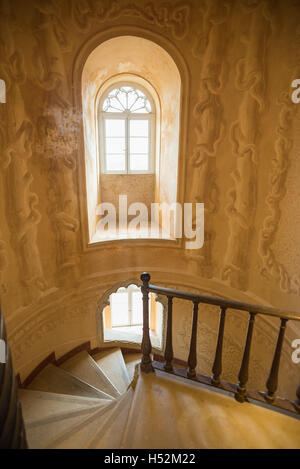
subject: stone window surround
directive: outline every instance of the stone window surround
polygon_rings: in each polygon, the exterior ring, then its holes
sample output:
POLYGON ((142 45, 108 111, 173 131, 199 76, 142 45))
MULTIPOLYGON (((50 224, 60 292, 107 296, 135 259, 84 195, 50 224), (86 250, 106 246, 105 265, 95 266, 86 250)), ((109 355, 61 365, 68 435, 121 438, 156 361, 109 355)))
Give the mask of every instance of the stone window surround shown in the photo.
MULTIPOLYGON (((129 279, 115 284, 109 289, 104 293, 98 304, 96 314, 97 330, 97 334, 100 340, 100 344, 121 346, 125 347, 134 344, 139 345, 136 343, 129 340, 127 341, 122 340, 110 341, 105 340, 104 335, 104 317, 103 313, 105 307, 109 305, 109 298, 111 294, 116 292, 121 286, 126 288, 130 285, 135 285, 139 288, 141 286, 140 282, 135 279, 129 279)), ((165 347, 166 333, 167 307, 167 298, 158 294, 154 301, 161 303, 162 307, 162 318, 161 341, 160 339, 161 347, 153 347, 153 349, 159 352, 163 351, 165 347)))
MULTIPOLYGON (((187 129, 186 114, 189 96, 189 73, 184 60, 177 49, 165 38, 151 31, 142 28, 127 26, 129 27, 118 27, 112 28, 104 33, 98 33, 89 41, 84 46, 78 55, 73 66, 73 99, 76 107, 82 108, 83 104, 81 90, 82 73, 87 59, 96 47, 110 38, 122 37, 130 34, 137 39, 142 38, 152 41, 155 46, 159 45, 164 52, 169 55, 178 71, 181 81, 181 87, 180 102, 177 107, 180 112, 178 147, 178 163, 176 181, 177 202, 183 202, 184 186, 184 165, 186 141, 185 136, 187 129)), ((81 206, 81 217, 83 236, 82 242, 84 251, 92 249, 98 249, 103 242, 98 242, 91 244, 90 232, 95 226, 96 220, 91 220, 89 216, 89 211, 91 207, 86 188, 91 186, 86 179, 86 159, 81 157, 78 167, 78 180, 80 189, 82 196, 80 200, 81 206)), ((153 239, 138 240, 148 245, 169 244, 176 248, 181 248, 182 240, 153 239)), ((84 156, 84 150, 83 129, 80 133, 79 144, 82 148, 80 154, 84 156)), ((105 244, 107 248, 113 248, 116 241, 107 241, 105 244)), ((123 240, 120 242, 131 243, 132 240, 123 240)), ((97 195, 93 198, 96 202, 97 195)), ((164 195, 167 192, 163 190, 164 195)))

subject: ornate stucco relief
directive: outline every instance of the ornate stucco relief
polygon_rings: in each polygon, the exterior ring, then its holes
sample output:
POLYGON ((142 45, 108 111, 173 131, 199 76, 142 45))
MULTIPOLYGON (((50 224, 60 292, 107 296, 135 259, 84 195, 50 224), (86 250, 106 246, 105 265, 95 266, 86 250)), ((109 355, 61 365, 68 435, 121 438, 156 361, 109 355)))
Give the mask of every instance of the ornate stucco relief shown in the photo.
POLYGON ((44 314, 39 317, 35 317, 24 324, 22 328, 21 328, 10 336, 9 340, 13 349, 14 358, 17 366, 19 362, 22 362, 22 356, 26 353, 39 342, 45 340, 49 348, 54 347, 48 339, 52 337, 51 333, 56 330, 63 329, 67 324, 70 328, 73 321, 84 321, 89 312, 89 305, 82 306, 73 304, 72 307, 63 310, 58 310, 54 315, 44 314))
POLYGON ((38 122, 38 135, 36 151, 44 160, 45 169, 47 176, 48 185, 47 189, 48 201, 48 214, 51 219, 56 241, 56 264, 63 277, 66 268, 76 268, 77 258, 77 235, 79 228, 79 223, 77 215, 77 207, 75 183, 76 163, 76 133, 77 127, 76 118, 72 117, 68 120, 69 112, 55 109, 54 115, 44 115, 39 117, 38 122))
POLYGON ((59 281, 65 284, 66 278, 66 268, 72 282, 76 276, 77 252, 77 235, 79 227, 75 177, 77 164, 76 159, 78 148, 77 142, 78 122, 78 117, 70 105, 70 92, 67 81, 64 60, 64 54, 68 49, 68 40, 66 28, 59 18, 59 5, 54 1, 47 4, 35 2, 36 13, 34 34, 36 39, 36 46, 33 57, 36 72, 35 79, 37 85, 43 93, 45 102, 41 114, 37 120, 37 143, 35 149, 44 159, 48 181, 48 193, 49 205, 48 212, 56 239, 56 259, 59 281))
POLYGON ((151 24, 170 30, 174 38, 180 40, 186 37, 189 30, 190 5, 181 3, 182 2, 174 3, 166 2, 162 5, 158 5, 154 2, 147 2, 145 6, 134 2, 123 2, 117 1, 109 2, 101 0, 96 0, 90 4, 87 0, 81 0, 78 2, 71 1, 71 14, 74 24, 80 32, 88 32, 92 21, 101 22, 118 19, 123 16, 127 16, 141 19, 151 24))
POLYGON ((236 73, 236 89, 243 93, 238 113, 238 118, 231 126, 230 137, 234 155, 236 159, 236 167, 231 176, 234 182, 233 186, 228 195, 230 201, 226 209, 229 222, 230 232, 226 252, 222 278, 238 289, 246 290, 248 279, 248 256, 254 224, 257 200, 257 176, 259 157, 258 147, 260 138, 259 133, 260 117, 265 109, 266 99, 265 95, 266 83, 266 58, 267 40, 271 31, 271 20, 267 2, 256 1, 251 3, 244 1, 243 3, 249 14, 249 32, 248 37, 243 39, 245 46, 245 56, 237 62, 236 73))
POLYGON ((7 250, 6 243, 2 240, 0 238, 0 299, 2 294, 6 292, 6 287, 4 281, 4 273, 7 266, 7 261, 6 248, 7 250))
MULTIPOLYGON (((291 91, 290 84, 294 78, 300 76, 300 66, 297 64, 291 76, 290 82, 288 83, 289 89, 282 93, 278 101, 280 108, 278 118, 278 124, 276 130, 276 137, 274 143, 274 156, 272 160, 272 169, 269 180, 269 191, 266 198, 266 202, 268 209, 268 213, 263 222, 263 225, 259 233, 259 239, 258 252, 262 260, 261 274, 268 279, 275 279, 281 290, 286 293, 300 295, 300 275, 291 275, 288 270, 278 259, 275 251, 273 245, 278 229, 281 217, 281 212, 280 203, 283 199, 287 190, 286 183, 290 162, 290 153, 293 147, 293 136, 294 120, 298 110, 298 106, 293 103, 291 99, 291 91)), ((295 43, 299 51, 300 39, 300 28, 298 28, 295 43)), ((296 61, 300 59, 299 53, 295 53, 296 61)))
POLYGON ((1 163, 6 189, 6 214, 11 236, 11 241, 18 263, 20 280, 25 290, 24 299, 25 303, 39 296, 46 289, 46 285, 37 242, 37 226, 42 218, 37 206, 39 201, 37 194, 32 192, 30 187, 33 180, 33 177, 28 168, 28 161, 32 156, 33 134, 34 128, 25 106, 25 102, 22 93, 22 87, 27 79, 24 59, 16 42, 14 36, 18 28, 14 23, 15 29, 12 27, 13 15, 9 2, 3 2, 1 14, 4 21, 1 30, 1 55, 3 59, 0 66, 1 74, 5 78, 9 100, 2 112, 1 121, 2 133, 1 163), (3 116, 6 122, 5 126, 2 120, 3 116))
POLYGON ((214 234, 212 216, 217 210, 218 202, 218 189, 215 182, 216 172, 216 157, 219 144, 224 135, 225 127, 223 115, 223 105, 221 96, 226 82, 226 70, 227 66, 225 57, 226 43, 228 36, 227 25, 229 18, 230 7, 228 2, 218 2, 208 1, 205 5, 205 9, 201 10, 202 14, 202 28, 195 41, 193 51, 194 55, 201 60, 201 71, 198 89, 198 101, 194 107, 193 114, 195 121, 196 144, 191 159, 190 168, 192 179, 189 196, 191 200, 205 204, 205 243, 199 254, 190 253, 201 265, 201 273, 210 277, 213 273, 212 258, 212 249, 214 234))

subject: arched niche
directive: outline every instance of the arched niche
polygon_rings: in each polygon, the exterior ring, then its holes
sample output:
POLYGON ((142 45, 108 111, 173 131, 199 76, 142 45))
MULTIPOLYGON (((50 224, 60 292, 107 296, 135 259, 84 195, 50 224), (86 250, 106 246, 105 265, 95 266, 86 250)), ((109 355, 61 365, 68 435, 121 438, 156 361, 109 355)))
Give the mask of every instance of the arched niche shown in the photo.
MULTIPOLYGON (((133 338, 129 331, 127 338, 123 333, 118 338, 118 334, 112 335, 106 335, 105 326, 105 310, 110 304, 110 296, 114 293, 118 292, 120 289, 127 288, 132 285, 140 287, 140 283, 135 279, 130 279, 115 284, 104 293, 98 303, 96 312, 97 334, 101 345, 134 346, 140 346, 142 339, 142 335, 140 336, 140 340, 133 338)), ((167 301, 166 297, 160 295, 156 295, 151 293, 149 296, 149 310, 152 302, 156 303, 159 308, 157 312, 159 312, 159 316, 156 327, 157 339, 156 341, 152 336, 153 348, 160 352, 165 349, 166 329, 167 301)))
POLYGON ((84 248, 90 247, 96 231, 97 217, 95 208, 101 201, 101 175, 99 169, 99 153, 97 129, 97 108, 99 92, 114 81, 129 79, 147 87, 155 102, 157 114, 156 133, 155 192, 153 202, 167 203, 182 202, 183 195, 185 140, 189 77, 185 63, 180 54, 169 41, 150 32, 135 28, 125 34, 123 29, 118 28, 91 40, 80 52, 75 63, 73 74, 75 107, 82 110, 81 160, 79 166, 79 180, 81 192, 81 213, 84 241, 84 248))

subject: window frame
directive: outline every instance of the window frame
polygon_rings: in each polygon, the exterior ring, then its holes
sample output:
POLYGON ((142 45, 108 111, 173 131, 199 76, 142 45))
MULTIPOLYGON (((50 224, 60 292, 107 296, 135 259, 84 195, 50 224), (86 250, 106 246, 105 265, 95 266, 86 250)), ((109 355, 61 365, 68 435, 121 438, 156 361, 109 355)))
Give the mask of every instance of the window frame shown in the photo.
POLYGON ((142 85, 127 81, 125 82, 116 82, 107 88, 99 100, 98 113, 98 125, 101 173, 104 174, 126 175, 131 174, 154 174, 155 170, 155 159, 156 137, 155 133, 156 125, 156 110, 154 100, 150 94, 142 85), (131 113, 130 111, 118 112, 110 112, 102 111, 103 104, 109 93, 114 89, 123 87, 128 86, 142 91, 150 102, 152 111, 151 113, 131 113), (116 171, 107 170, 107 160, 105 144, 105 119, 112 119, 125 120, 125 170, 114 170, 116 171), (149 170, 129 170, 130 158, 130 133, 129 128, 130 124, 130 120, 148 120, 149 129, 148 166, 149 170))
MULTIPOLYGON (((128 324, 114 325, 113 326, 112 315, 112 307, 111 310, 111 319, 112 329, 117 328, 126 327, 130 327, 139 326, 143 325, 143 311, 142 314, 142 322, 140 323, 134 323, 132 320, 132 302, 133 298, 132 297, 134 292, 138 292, 141 293, 140 288, 139 288, 135 285, 130 285, 127 287, 122 287, 120 288, 125 288, 126 292, 121 292, 117 291, 112 293, 111 295, 121 293, 127 293, 128 297, 128 315, 129 319, 128 324)), ((111 304, 109 299, 110 308, 111 304)))

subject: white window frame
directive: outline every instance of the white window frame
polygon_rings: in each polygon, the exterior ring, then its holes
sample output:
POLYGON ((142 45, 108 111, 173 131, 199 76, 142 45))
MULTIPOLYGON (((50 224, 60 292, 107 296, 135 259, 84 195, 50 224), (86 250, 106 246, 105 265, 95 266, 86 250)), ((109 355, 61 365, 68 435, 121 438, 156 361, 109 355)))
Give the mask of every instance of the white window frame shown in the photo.
POLYGON ((155 131, 156 117, 154 100, 147 90, 141 85, 130 82, 116 82, 107 89, 99 101, 98 115, 99 141, 101 168, 101 172, 104 174, 153 174, 155 170, 155 131), (103 103, 108 95, 113 89, 122 87, 125 86, 129 86, 140 90, 145 94, 151 105, 152 113, 131 113, 130 111, 118 112, 108 112, 102 111, 103 103), (125 120, 125 171, 116 170, 116 171, 107 170, 107 162, 105 144, 105 120, 116 119, 125 120), (130 145, 129 124, 130 120, 149 120, 149 138, 148 161, 148 170, 130 170, 129 167, 130 145))
MULTIPOLYGON (((128 295, 128 314, 129 320, 127 324, 117 325, 112 325, 112 329, 117 328, 126 327, 139 326, 143 324, 143 318, 141 322, 142 323, 134 323, 132 319, 132 294, 135 292, 141 292, 140 288, 139 288, 135 285, 131 285, 126 288, 126 292, 128 295)), ((116 291, 118 292, 114 292, 114 294, 121 293, 126 293, 124 292, 120 292, 116 291)), ((112 316, 112 310, 111 312, 111 318, 112 316)))

